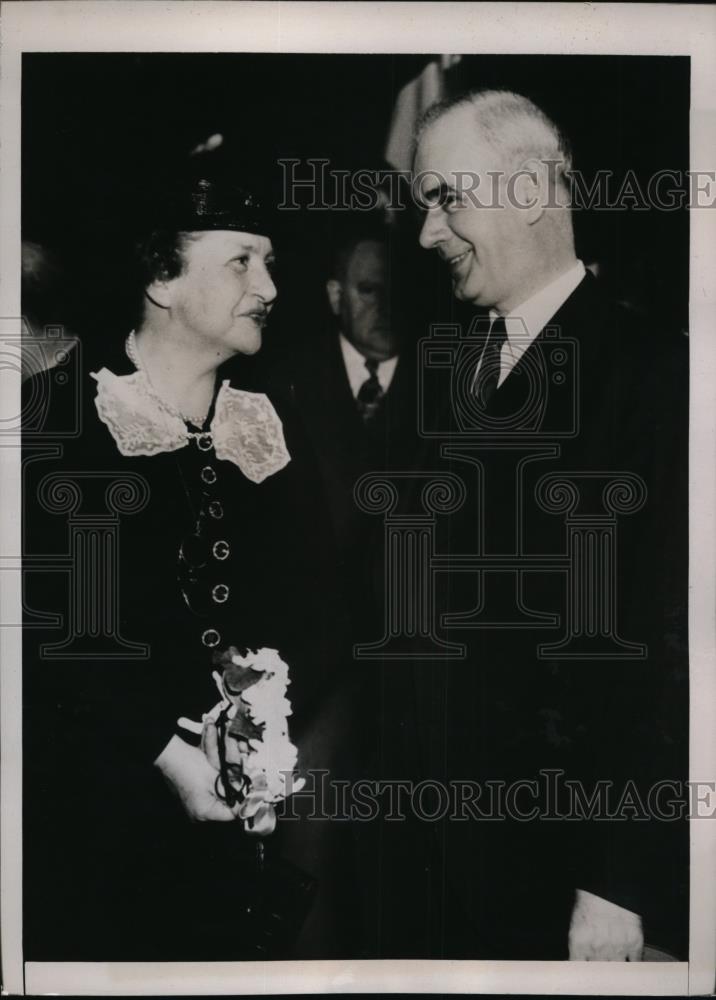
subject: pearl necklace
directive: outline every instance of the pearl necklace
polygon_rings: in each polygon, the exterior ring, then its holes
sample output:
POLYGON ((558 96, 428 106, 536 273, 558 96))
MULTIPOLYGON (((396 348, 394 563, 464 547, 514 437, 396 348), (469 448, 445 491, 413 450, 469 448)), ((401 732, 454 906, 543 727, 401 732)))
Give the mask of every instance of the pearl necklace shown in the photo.
POLYGON ((201 428, 206 420, 206 413, 200 416, 183 412, 169 403, 158 394, 152 383, 148 373, 141 360, 139 353, 135 332, 131 331, 127 338, 125 346, 126 354, 137 370, 144 375, 151 395, 160 406, 171 415, 195 426, 201 428))

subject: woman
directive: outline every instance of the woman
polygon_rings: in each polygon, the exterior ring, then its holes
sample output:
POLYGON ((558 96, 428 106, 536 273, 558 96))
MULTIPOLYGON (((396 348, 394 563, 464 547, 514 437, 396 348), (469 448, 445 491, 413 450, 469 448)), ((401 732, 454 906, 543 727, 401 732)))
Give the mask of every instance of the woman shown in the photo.
POLYGON ((30 553, 58 556, 71 575, 41 572, 28 585, 29 606, 43 612, 64 613, 69 627, 64 639, 33 629, 36 618, 30 611, 24 638, 26 959, 53 960, 231 959, 286 955, 310 905, 312 879, 280 859, 280 835, 267 839, 265 851, 235 823, 237 812, 204 749, 217 735, 206 722, 203 749, 180 720, 199 720, 218 700, 213 672, 228 646, 278 648, 291 667, 294 724, 299 735, 336 676, 336 610, 330 578, 330 546, 321 534, 324 520, 303 447, 284 420, 286 407, 262 394, 235 388, 218 370, 232 358, 257 352, 277 292, 271 276, 273 252, 265 218, 250 194, 204 178, 171 198, 139 248, 144 306, 140 324, 121 344, 98 343, 81 359, 77 385, 29 380, 26 399, 49 403, 41 418, 26 418, 26 536, 30 553), (56 441, 79 403, 79 432, 56 441))

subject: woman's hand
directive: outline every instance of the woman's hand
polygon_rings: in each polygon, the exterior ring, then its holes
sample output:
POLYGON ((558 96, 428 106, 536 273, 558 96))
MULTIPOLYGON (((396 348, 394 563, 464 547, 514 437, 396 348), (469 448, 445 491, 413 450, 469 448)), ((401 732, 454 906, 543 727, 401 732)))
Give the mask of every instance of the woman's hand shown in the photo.
POLYGON ((205 720, 203 741, 206 745, 207 752, 200 748, 191 746, 175 735, 154 762, 179 798, 186 813, 194 821, 211 821, 226 822, 233 821, 238 815, 238 804, 231 808, 217 796, 216 782, 219 775, 218 768, 214 768, 209 760, 216 755, 217 737, 216 726, 212 720, 205 720))

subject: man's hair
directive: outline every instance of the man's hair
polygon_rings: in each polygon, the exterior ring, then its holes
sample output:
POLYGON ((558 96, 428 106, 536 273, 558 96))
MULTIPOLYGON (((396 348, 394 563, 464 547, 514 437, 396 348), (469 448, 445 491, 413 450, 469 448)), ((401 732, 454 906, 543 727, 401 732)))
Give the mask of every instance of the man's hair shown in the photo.
POLYGON ((63 326, 73 328, 77 315, 73 276, 58 254, 47 245, 24 238, 21 244, 21 298, 23 315, 37 332, 41 332, 45 326, 63 326))
POLYGON ((368 213, 358 213, 357 215, 344 221, 338 228, 337 232, 332 241, 331 253, 328 277, 341 281, 345 279, 350 260, 356 248, 364 242, 376 242, 388 246, 389 242, 389 229, 382 217, 375 217, 368 213))
POLYGON ((516 170, 529 157, 556 162, 556 176, 566 184, 565 178, 572 166, 571 150, 567 139, 554 122, 530 99, 520 94, 504 90, 474 90, 437 102, 429 107, 417 122, 414 139, 415 149, 424 132, 447 113, 458 107, 469 106, 473 108, 476 129, 488 144, 503 158, 507 170, 516 170))

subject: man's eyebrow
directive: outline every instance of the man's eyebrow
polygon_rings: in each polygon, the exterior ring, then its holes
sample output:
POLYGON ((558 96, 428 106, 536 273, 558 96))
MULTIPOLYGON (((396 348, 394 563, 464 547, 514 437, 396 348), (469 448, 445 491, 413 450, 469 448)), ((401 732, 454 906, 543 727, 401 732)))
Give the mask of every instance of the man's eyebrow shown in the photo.
POLYGON ((421 200, 426 207, 443 204, 448 198, 456 195, 456 189, 452 186, 443 181, 439 184, 420 194, 421 200))

